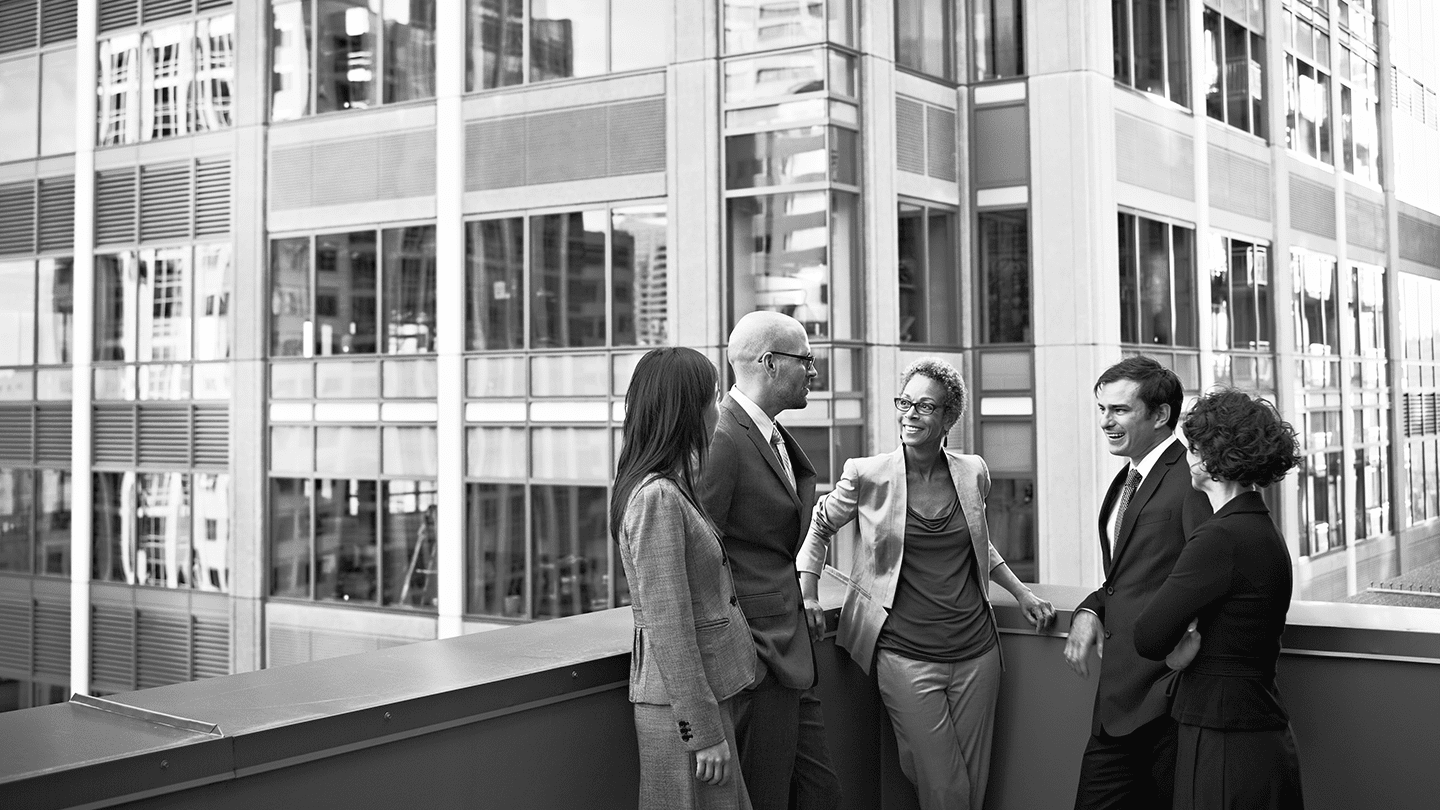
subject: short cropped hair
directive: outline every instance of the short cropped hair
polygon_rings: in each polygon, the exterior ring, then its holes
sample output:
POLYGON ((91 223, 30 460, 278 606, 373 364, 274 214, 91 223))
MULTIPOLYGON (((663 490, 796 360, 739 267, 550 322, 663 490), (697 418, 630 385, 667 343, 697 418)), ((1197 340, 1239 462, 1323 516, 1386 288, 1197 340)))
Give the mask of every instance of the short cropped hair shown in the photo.
POLYGON ((1213 477, 1247 486, 1268 486, 1280 480, 1303 460, 1296 435, 1291 425, 1283 420, 1272 403, 1233 389, 1221 389, 1202 396, 1191 408, 1186 416, 1183 430, 1190 447, 1202 460, 1209 474, 1213 477))
POLYGON ((927 377, 941 384, 946 390, 948 395, 942 410, 942 420, 949 427, 963 414, 967 404, 968 394, 963 378, 955 367, 945 360, 935 357, 925 357, 914 362, 904 370, 901 382, 902 388, 916 375, 927 377))
POLYGON ((1178 423, 1184 398, 1184 389, 1177 375, 1150 357, 1138 355, 1126 358, 1108 368, 1098 379, 1093 390, 1096 394, 1103 385, 1122 380, 1134 381, 1138 386, 1138 397, 1147 410, 1147 414, 1153 414, 1160 405, 1169 405, 1169 419, 1166 426, 1173 430, 1178 423))

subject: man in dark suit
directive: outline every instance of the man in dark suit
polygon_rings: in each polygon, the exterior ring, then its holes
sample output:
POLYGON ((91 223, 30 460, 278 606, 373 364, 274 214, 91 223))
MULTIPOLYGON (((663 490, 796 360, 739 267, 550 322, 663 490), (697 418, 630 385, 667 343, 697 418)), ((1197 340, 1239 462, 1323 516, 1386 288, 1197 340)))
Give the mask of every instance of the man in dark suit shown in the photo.
POLYGON ((740 765, 755 810, 827 810, 839 806, 839 783, 829 762, 820 703, 814 689, 816 672, 810 632, 798 584, 795 560, 811 519, 816 475, 805 453, 788 431, 773 420, 781 411, 805 407, 816 372, 804 328, 794 319, 776 312, 751 312, 740 319, 730 335, 727 354, 736 382, 723 400, 699 495, 722 536, 741 608, 749 624, 764 676, 735 698, 734 711, 740 765))
POLYGON ((1083 758, 1075 807, 1079 810, 1167 808, 1172 804, 1177 726, 1168 713, 1169 670, 1163 662, 1146 660, 1137 654, 1132 637, 1135 620, 1169 575, 1191 530, 1212 514, 1206 497, 1192 489, 1183 446, 1174 435, 1183 401, 1183 387, 1175 374, 1148 357, 1131 357, 1103 372, 1094 389, 1108 451, 1129 461, 1112 482, 1100 510, 1099 525, 1105 581, 1076 608, 1064 653, 1067 663, 1080 677, 1088 677, 1088 654, 1093 647, 1102 662, 1089 739, 1083 758))

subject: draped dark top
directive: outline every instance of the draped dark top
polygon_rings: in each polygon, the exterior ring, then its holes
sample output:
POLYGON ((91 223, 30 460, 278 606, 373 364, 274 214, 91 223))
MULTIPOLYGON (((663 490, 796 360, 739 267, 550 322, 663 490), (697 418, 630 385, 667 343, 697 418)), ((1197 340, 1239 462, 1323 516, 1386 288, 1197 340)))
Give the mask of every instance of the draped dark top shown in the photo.
POLYGON ((1292 589, 1292 571, 1289 553, 1259 493, 1245 492, 1232 499, 1191 534, 1171 574, 1135 622, 1134 647, 1143 657, 1162 661, 1182 637, 1190 620, 1197 617, 1201 643, 1200 652, 1178 679, 1171 714, 1179 723, 1226 730, 1256 730, 1284 728, 1289 719, 1275 684, 1275 672, 1292 589))

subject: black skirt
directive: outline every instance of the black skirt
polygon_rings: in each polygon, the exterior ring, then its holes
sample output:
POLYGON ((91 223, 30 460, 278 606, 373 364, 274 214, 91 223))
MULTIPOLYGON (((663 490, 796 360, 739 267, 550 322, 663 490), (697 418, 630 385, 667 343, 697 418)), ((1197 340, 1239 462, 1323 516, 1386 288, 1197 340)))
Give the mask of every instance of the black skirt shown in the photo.
POLYGON ((1252 731, 1224 730, 1181 724, 1178 731, 1174 802, 1173 810, 1304 810, 1296 745, 1290 728, 1252 731))

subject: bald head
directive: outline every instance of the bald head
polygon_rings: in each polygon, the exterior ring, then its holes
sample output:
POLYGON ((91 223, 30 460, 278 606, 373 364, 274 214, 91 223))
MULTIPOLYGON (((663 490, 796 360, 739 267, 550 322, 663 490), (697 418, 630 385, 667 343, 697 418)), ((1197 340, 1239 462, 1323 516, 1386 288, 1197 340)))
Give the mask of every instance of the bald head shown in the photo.
POLYGON ((770 311, 756 311, 744 315, 736 324, 730 335, 727 350, 727 358, 733 370, 736 386, 772 418, 782 410, 805 407, 809 382, 815 373, 803 361, 789 355, 804 356, 810 352, 806 331, 801 323, 788 315, 770 311))

